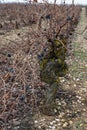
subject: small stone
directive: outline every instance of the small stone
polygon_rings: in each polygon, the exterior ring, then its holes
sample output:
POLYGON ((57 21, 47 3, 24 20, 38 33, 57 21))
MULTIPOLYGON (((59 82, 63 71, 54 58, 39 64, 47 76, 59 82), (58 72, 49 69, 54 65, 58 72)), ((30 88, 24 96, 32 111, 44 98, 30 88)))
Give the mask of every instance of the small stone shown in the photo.
POLYGON ((57 113, 57 109, 54 109, 54 112, 57 113))
POLYGON ((81 127, 84 125, 81 123, 80 126, 81 127))
POLYGON ((66 81, 63 79, 62 82, 63 83, 66 81))
POLYGON ((19 126, 16 126, 15 129, 16 130, 20 128, 19 126))
POLYGON ((79 81, 81 79, 77 78, 76 81, 79 81))
POLYGON ((87 63, 85 66, 87 67, 87 63))
POLYGON ((59 105, 61 105, 60 101, 58 104, 59 105))
POLYGON ((76 84, 74 84, 74 87, 76 87, 76 84))
POLYGON ((59 116, 59 118, 61 118, 66 114, 63 112, 61 112, 59 116))
POLYGON ((52 128, 52 126, 49 126, 49 128, 52 128))
POLYGON ((65 122, 65 119, 61 119, 61 122, 65 122))
POLYGON ((54 126, 53 125, 52 130, 55 130, 56 127, 54 126))
POLYGON ((50 122, 50 125, 53 125, 53 122, 50 122))
POLYGON ((84 107, 83 111, 85 112, 86 110, 84 107))
POLYGON ((54 119, 58 122, 61 120, 59 119, 54 119))
POLYGON ((77 78, 73 78, 74 82, 76 79, 77 78))
POLYGON ((78 94, 76 97, 77 98, 79 98, 78 94))
POLYGON ((80 99, 81 99, 81 97, 77 97, 80 99))
POLYGON ((33 121, 35 122, 35 124, 39 122, 37 120, 33 121))
POLYGON ((66 121, 63 125, 63 128, 65 128, 69 125, 68 124, 66 121))
POLYGON ((55 124, 56 122, 54 119, 53 123, 55 124))
POLYGON ((70 113, 70 110, 66 110, 67 113, 70 113))
POLYGON ((81 101, 79 100, 76 101, 79 103, 81 103, 81 101))
POLYGON ((53 126, 57 127, 57 123, 53 126))
POLYGON ((82 106, 84 106, 84 103, 82 103, 82 106))
POLYGON ((41 129, 41 126, 38 126, 39 129, 41 129))
POLYGON ((69 123, 71 125, 74 123, 70 120, 69 123))
POLYGON ((61 126, 61 123, 58 123, 58 126, 61 126))

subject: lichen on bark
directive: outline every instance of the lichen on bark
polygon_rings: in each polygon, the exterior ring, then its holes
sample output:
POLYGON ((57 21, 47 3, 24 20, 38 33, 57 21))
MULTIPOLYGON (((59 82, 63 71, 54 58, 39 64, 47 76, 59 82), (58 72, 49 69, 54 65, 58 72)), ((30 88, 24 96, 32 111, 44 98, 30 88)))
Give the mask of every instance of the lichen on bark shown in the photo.
POLYGON ((53 103, 54 105, 55 98, 57 94, 58 90, 60 86, 60 78, 58 77, 62 77, 65 76, 66 72, 67 74, 68 68, 68 67, 65 61, 66 51, 67 51, 65 45, 66 47, 66 42, 64 42, 62 41, 63 44, 61 44, 61 41, 56 39, 57 40, 54 40, 51 47, 50 48, 49 53, 46 54, 48 55, 43 56, 42 60, 39 61, 40 67, 40 74, 41 80, 47 83, 48 85, 49 83, 49 87, 47 91, 46 92, 45 100, 43 108, 44 113, 47 113, 47 109, 52 112, 52 108, 54 108, 53 105, 54 107, 53 103))

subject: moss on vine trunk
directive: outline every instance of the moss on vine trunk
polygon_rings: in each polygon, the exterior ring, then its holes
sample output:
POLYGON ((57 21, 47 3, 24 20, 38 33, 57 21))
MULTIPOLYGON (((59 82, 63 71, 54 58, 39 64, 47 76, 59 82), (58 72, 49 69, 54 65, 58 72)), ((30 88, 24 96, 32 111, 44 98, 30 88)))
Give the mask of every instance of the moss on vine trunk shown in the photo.
POLYGON ((67 43, 60 44, 62 43, 58 40, 54 40, 53 43, 53 44, 50 49, 49 51, 50 52, 46 54, 48 55, 43 56, 42 60, 40 60, 40 63, 39 61, 41 70, 40 72, 41 80, 47 83, 48 85, 49 83, 49 87, 46 93, 44 106, 43 109, 45 110, 43 110, 46 115, 48 111, 49 114, 51 112, 52 114, 52 108, 53 110, 55 105, 53 105, 55 100, 55 98, 57 94, 58 90, 60 86, 59 84, 60 84, 59 76, 60 77, 66 76, 64 75, 67 73, 68 69, 66 62, 65 63, 66 48, 64 47, 65 45, 67 43), (63 45, 64 44, 64 46, 63 45))

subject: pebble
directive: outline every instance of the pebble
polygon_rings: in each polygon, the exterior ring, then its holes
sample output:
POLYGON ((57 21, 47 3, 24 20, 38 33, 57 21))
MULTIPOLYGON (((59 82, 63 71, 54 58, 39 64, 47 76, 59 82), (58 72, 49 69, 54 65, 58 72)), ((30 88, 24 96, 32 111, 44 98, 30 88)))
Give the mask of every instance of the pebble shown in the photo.
POLYGON ((84 106, 84 103, 82 103, 82 106, 84 106))
POLYGON ((69 123, 71 125, 74 123, 70 120, 69 123))
POLYGON ((49 128, 52 128, 52 126, 49 126, 49 128))
POLYGON ((63 125, 63 128, 65 128, 69 125, 68 124, 66 121, 63 125))
POLYGON ((70 110, 67 109, 66 112, 69 113, 70 113, 70 110))
POLYGON ((79 100, 76 101, 79 103, 81 103, 81 101, 79 100))
POLYGON ((35 122, 35 124, 39 122, 37 120, 33 121, 35 122))
POLYGON ((55 124, 56 122, 54 119, 53 123, 55 124))
POLYGON ((87 67, 87 63, 85 66, 87 67))
POLYGON ((60 101, 58 104, 59 105, 61 105, 60 101))
POLYGON ((82 97, 79 97, 79 99, 82 99, 82 97))
POLYGON ((76 84, 74 84, 74 87, 76 87, 76 84))
POLYGON ((54 126, 53 125, 52 130, 55 130, 57 128, 54 126))
POLYGON ((50 121, 50 125, 53 125, 55 123, 51 122, 50 121))
POLYGON ((41 126, 38 126, 39 129, 41 129, 41 126))
POLYGON ((81 127, 84 125, 81 123, 80 126, 81 127))
POLYGON ((21 127, 17 126, 13 128, 15 129, 13 130, 17 130, 21 127))
POLYGON ((61 119, 61 122, 65 122, 65 119, 61 119))
POLYGON ((54 109, 54 112, 57 113, 57 109, 54 109))
POLYGON ((61 120, 56 118, 55 120, 58 122, 61 120))
POLYGON ((58 123, 58 126, 61 126, 61 123, 58 123))
POLYGON ((59 116, 59 118, 61 118, 66 114, 63 112, 61 112, 59 116))
POLYGON ((66 81, 63 79, 62 82, 63 83, 66 81))
POLYGON ((85 112, 86 110, 84 107, 83 111, 85 112))
POLYGON ((74 82, 76 79, 77 78, 73 78, 74 82))
POLYGON ((81 79, 77 78, 76 81, 79 81, 81 79))

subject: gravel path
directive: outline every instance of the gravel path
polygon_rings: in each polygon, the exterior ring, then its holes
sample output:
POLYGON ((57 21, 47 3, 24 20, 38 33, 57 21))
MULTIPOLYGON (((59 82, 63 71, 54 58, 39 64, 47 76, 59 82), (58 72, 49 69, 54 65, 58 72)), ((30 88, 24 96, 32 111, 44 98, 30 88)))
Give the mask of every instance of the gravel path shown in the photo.
POLYGON ((86 30, 87 26, 87 17, 85 12, 85 8, 82 8, 81 16, 80 17, 80 21, 76 29, 73 40, 72 41, 72 45, 74 57, 74 61, 72 58, 72 63, 71 67, 72 69, 71 74, 75 76, 74 78, 78 78, 77 77, 79 78, 81 83, 82 83, 81 89, 85 88, 86 93, 87 91, 87 28, 86 30))
MULTIPOLYGON (((70 72, 72 76, 73 82, 72 80, 73 84, 71 84, 71 88, 76 92, 77 97, 79 100, 79 102, 78 104, 77 102, 77 109, 79 109, 81 113, 79 114, 81 114, 76 120, 75 118, 75 122, 77 121, 79 125, 78 124, 77 128, 72 129, 74 130, 87 130, 87 18, 85 8, 82 8, 81 16, 80 17, 80 21, 76 29, 73 40, 72 41, 72 45, 74 57, 74 59, 71 59, 70 72), (82 123, 79 122, 84 122, 82 123)), ((76 103, 77 101, 78 103, 78 101, 77 99, 76 103)))
MULTIPOLYGON (((79 24, 78 25, 75 33, 77 33, 78 34, 75 40, 72 41, 76 42, 79 42, 81 49, 81 51, 87 52, 87 17, 85 12, 85 8, 83 8, 82 11, 79 24)), ((87 54, 87 53, 86 52, 86 54, 87 54)))

